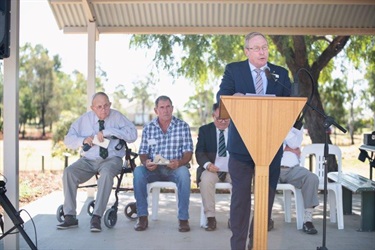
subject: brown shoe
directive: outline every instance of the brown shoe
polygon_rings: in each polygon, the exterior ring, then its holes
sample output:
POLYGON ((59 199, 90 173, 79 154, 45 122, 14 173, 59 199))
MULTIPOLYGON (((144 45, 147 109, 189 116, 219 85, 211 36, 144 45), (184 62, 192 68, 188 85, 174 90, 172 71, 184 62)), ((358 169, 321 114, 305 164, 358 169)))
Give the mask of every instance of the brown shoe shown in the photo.
POLYGON ((207 220, 206 226, 205 230, 208 231, 214 231, 216 229, 217 221, 216 223, 216 218, 214 217, 208 217, 207 220))
POLYGON ((178 227, 179 232, 186 232, 190 231, 190 228, 188 220, 179 220, 179 229, 178 227))
POLYGON ((143 231, 147 229, 148 225, 148 217, 146 216, 140 216, 138 219, 138 221, 134 227, 135 230, 138 231, 143 231))

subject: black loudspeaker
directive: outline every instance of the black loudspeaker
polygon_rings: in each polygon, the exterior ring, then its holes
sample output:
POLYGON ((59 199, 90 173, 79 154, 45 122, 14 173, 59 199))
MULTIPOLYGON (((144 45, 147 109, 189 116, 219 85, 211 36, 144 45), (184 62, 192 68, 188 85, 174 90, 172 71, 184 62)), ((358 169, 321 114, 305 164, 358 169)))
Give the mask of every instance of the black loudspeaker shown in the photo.
POLYGON ((0 0, 0 59, 6 58, 10 56, 10 10, 11 0, 0 0))
POLYGON ((375 146, 375 131, 374 131, 370 134, 364 134, 363 142, 366 146, 367 145, 375 146))

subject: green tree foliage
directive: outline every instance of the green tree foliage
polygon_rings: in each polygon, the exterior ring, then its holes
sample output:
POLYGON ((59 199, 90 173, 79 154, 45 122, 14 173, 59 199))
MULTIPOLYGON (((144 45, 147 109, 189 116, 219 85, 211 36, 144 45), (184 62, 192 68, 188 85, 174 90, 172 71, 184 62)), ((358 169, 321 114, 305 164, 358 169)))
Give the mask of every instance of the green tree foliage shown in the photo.
POLYGON ((194 95, 190 97, 189 98, 188 102, 184 105, 185 111, 190 119, 193 123, 192 125, 196 126, 200 126, 207 123, 212 121, 212 116, 211 118, 212 110, 212 106, 214 102, 213 90, 211 86, 210 88, 206 90, 204 89, 196 91, 194 95))
POLYGON ((71 150, 67 148, 63 142, 64 138, 68 131, 71 125, 77 117, 76 114, 73 113, 69 111, 63 111, 60 115, 60 119, 61 120, 57 121, 56 125, 53 130, 53 137, 52 156, 55 157, 63 157, 63 154, 65 153, 74 154, 72 155, 78 154, 78 150, 71 150))
POLYGON ((344 105, 345 97, 346 96, 342 94, 348 92, 346 83, 345 79, 335 79, 331 82, 329 82, 322 86, 322 102, 325 110, 327 114, 335 114, 336 122, 340 124, 347 124, 346 111, 344 105))
MULTIPOLYGON (((156 80, 153 74, 151 72, 151 74, 147 76, 145 80, 140 80, 133 82, 132 96, 129 98, 129 102, 135 102, 135 110, 137 114, 140 109, 140 113, 141 119, 139 122, 143 125, 146 121, 145 118, 146 112, 153 108, 153 103, 155 95, 155 91, 154 87, 159 80, 156 80)), ((135 122, 138 123, 137 119, 135 122)))
POLYGON ((56 87, 57 91, 55 93, 53 103, 59 111, 57 114, 59 119, 55 122, 52 130, 53 134, 52 141, 52 156, 63 157, 63 153, 78 154, 78 150, 69 150, 63 142, 64 138, 67 133, 72 122, 79 117, 79 116, 87 111, 87 82, 83 74, 76 70, 70 75, 63 72, 57 72, 57 78, 56 87))
POLYGON ((224 70, 225 65, 229 62, 246 59, 242 51, 243 38, 239 36, 227 35, 218 36, 210 35, 135 35, 131 37, 130 46, 146 49, 151 49, 155 51, 154 61, 157 68, 167 70, 174 78, 184 77, 190 80, 194 90, 194 96, 190 97, 185 107, 185 112, 196 126, 207 122, 207 114, 210 114, 214 98, 213 89, 220 84, 220 78, 224 70), (178 58, 174 57, 179 54, 178 58))
MULTIPOLYGON (((369 126, 374 132, 375 130, 375 64, 374 62, 370 65, 370 68, 365 77, 367 79, 368 83, 368 87, 365 91, 364 96, 366 101, 367 101, 369 109, 372 114, 372 119, 370 119, 368 128, 369 126)), ((374 56, 375 58, 375 53, 374 56)))
POLYGON ((123 113, 125 115, 127 115, 127 109, 125 108, 123 108, 123 106, 121 102, 123 100, 125 100, 129 98, 127 92, 125 85, 117 85, 115 91, 113 94, 112 108, 116 109, 123 113))
MULTIPOLYGON (((60 121, 62 111, 68 111, 77 117, 87 111, 87 81, 84 75, 78 71, 74 71, 70 74, 61 71, 61 58, 57 55, 50 57, 47 50, 41 45, 33 46, 27 42, 20 50, 20 109, 20 115, 19 119, 20 123, 20 130, 25 136, 27 124, 37 124, 42 130, 42 136, 46 135, 45 127, 49 126, 49 130, 52 131, 52 126, 56 121, 60 121)), ((97 67, 96 88, 99 91, 104 91, 103 82, 107 82, 107 73, 99 67, 97 67)), ((63 140, 63 137, 58 139, 63 140)))
MULTIPOLYGON (((329 36, 269 36, 270 48, 270 61, 286 66, 294 78, 299 77, 301 96, 309 96, 312 91, 312 84, 316 85, 310 104, 316 109, 324 112, 320 92, 324 90, 321 86, 328 82, 332 82, 332 72, 334 68, 333 59, 346 48, 345 52, 348 56, 348 60, 352 60, 358 64, 363 61, 367 62, 371 59, 367 52, 373 50, 374 41, 369 41, 371 37, 329 36)), ((245 59, 243 51, 244 36, 200 35, 134 35, 131 40, 130 46, 156 50, 154 60, 157 67, 167 70, 175 77, 182 76, 187 78, 194 82, 195 86, 201 84, 207 84, 210 75, 218 80, 222 76, 225 64, 235 61, 245 59), (177 51, 181 57, 176 58, 177 51)), ((325 118, 317 112, 308 108, 305 117, 305 126, 309 127, 309 132, 312 142, 321 143, 325 141, 325 130, 323 126, 325 118)), ((219 80, 216 85, 220 84, 219 80)))
POLYGON ((370 123, 368 124, 372 131, 375 131, 375 41, 374 37, 371 37, 371 39, 368 39, 369 43, 368 48, 364 48, 368 50, 366 54, 367 56, 368 54, 368 60, 366 60, 366 64, 367 71, 365 75, 365 78, 368 82, 368 87, 366 88, 364 93, 364 97, 372 115, 372 119, 370 119, 370 123))
POLYGON ((33 118, 38 118, 38 125, 40 125, 42 129, 42 137, 46 135, 45 129, 46 125, 46 112, 53 97, 55 78, 54 71, 56 68, 55 62, 58 61, 58 58, 50 59, 48 52, 42 45, 37 45, 33 48, 28 42, 21 48, 20 65, 20 93, 22 92, 22 95, 20 94, 20 125, 24 125, 33 118))
MULTIPOLYGON (((359 84, 365 87, 367 82, 367 87, 362 89, 362 93, 355 88, 353 95, 357 97, 357 99, 361 101, 357 106, 357 111, 370 112, 371 119, 364 118, 361 119, 369 122, 367 122, 359 121, 360 117, 357 113, 356 116, 356 120, 351 122, 358 125, 353 127, 354 129, 361 128, 364 126, 370 129, 375 130, 375 61, 375 41, 374 36, 352 36, 349 42, 349 46, 345 47, 345 55, 348 59, 355 67, 364 78, 361 81, 354 83, 354 86, 359 84)), ((352 72, 346 72, 344 74, 349 74, 352 72)))
MULTIPOLYGON (((300 85, 300 95, 307 97, 313 95, 309 103, 312 108, 307 108, 304 114, 305 125, 309 130, 309 134, 313 143, 322 143, 326 141, 326 131, 324 127, 326 123, 326 116, 333 116, 334 114, 323 115, 324 109, 321 98, 322 85, 328 82, 332 82, 332 73, 334 66, 333 59, 345 49, 347 59, 353 62, 357 67, 364 61, 366 65, 370 60, 373 65, 374 51, 374 37, 352 36, 330 36, 269 36, 270 48, 270 61, 286 66, 290 71, 294 79, 298 78, 300 85)), ((154 60, 157 67, 165 69, 173 76, 183 76, 197 84, 206 84, 210 74, 217 79, 222 75, 225 64, 245 58, 243 54, 244 36, 198 35, 134 35, 131 40, 130 46, 156 50, 154 60), (180 57, 176 58, 176 51, 180 53, 180 57)), ((330 165, 330 169, 335 169, 336 164, 330 165)), ((327 138, 330 144, 331 138, 327 138)))

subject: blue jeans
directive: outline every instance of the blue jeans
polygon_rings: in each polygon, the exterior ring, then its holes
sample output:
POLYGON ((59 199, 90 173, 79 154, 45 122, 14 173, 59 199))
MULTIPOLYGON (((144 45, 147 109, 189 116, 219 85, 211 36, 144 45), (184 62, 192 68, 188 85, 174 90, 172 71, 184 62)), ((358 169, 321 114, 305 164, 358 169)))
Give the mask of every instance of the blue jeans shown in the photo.
POLYGON ((139 166, 135 168, 133 175, 134 176, 133 180, 134 194, 136 200, 137 212, 137 217, 144 216, 148 216, 147 189, 147 184, 152 182, 159 181, 171 181, 177 184, 178 192, 178 220, 189 220, 189 210, 190 188, 191 183, 190 178, 190 174, 189 170, 186 166, 182 166, 174 170, 163 166, 158 166, 158 168, 153 171, 149 171, 145 166, 139 166))

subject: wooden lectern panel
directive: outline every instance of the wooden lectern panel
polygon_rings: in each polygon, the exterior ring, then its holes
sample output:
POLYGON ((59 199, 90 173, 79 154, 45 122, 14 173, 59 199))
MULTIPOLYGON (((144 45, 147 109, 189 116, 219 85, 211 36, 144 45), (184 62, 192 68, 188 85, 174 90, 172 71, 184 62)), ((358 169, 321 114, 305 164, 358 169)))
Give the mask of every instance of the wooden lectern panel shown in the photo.
POLYGON ((254 201, 254 244, 253 249, 267 249, 268 221, 268 201, 269 179, 269 166, 287 134, 291 128, 306 103, 307 98, 301 97, 280 97, 258 96, 221 96, 220 109, 220 118, 230 118, 235 125, 244 143, 251 155, 256 165, 255 174, 254 201))
POLYGON ((255 96, 221 96, 220 117, 230 117, 234 123, 238 131, 253 159, 256 165, 269 165, 295 121, 305 104, 307 99, 303 97, 277 97, 255 96))

